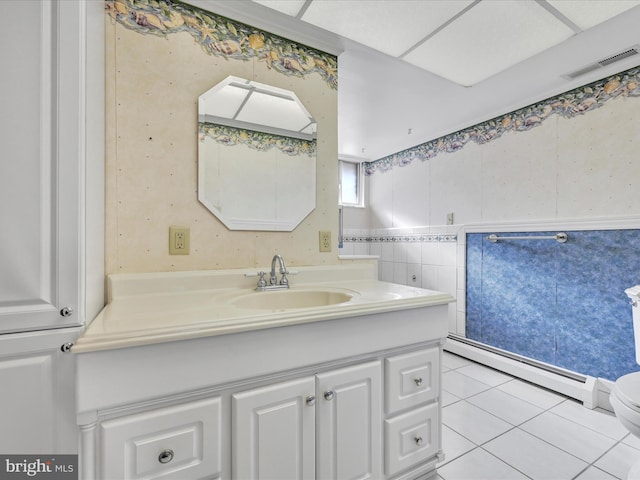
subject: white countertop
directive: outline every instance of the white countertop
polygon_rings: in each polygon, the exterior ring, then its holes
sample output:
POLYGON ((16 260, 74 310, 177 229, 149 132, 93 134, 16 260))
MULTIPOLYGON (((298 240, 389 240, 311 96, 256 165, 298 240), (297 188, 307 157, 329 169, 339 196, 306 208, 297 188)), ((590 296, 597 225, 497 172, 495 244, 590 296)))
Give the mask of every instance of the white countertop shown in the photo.
MULTIPOLYGON (((244 273, 255 273, 255 270, 227 270, 114 275, 108 277, 109 302, 74 345, 71 352, 81 353, 227 334, 393 311, 411 309, 445 304, 454 300, 450 294, 378 281, 375 264, 289 268, 298 271, 298 275, 289 277, 291 291, 324 291, 345 293, 353 296, 346 302, 316 307, 266 310, 268 309, 242 308, 234 304, 234 298, 254 292, 257 277, 246 278, 244 273)), ((265 291, 254 295, 269 295, 276 292, 265 291)))

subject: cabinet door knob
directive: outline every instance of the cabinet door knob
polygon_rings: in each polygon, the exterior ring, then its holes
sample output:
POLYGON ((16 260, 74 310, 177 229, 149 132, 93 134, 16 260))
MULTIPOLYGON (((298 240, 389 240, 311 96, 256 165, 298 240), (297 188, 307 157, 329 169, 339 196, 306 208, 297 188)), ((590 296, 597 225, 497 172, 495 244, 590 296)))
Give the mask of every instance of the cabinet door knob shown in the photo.
POLYGON ((333 390, 329 390, 324 393, 324 398, 329 401, 333 399, 335 395, 334 391, 333 390))
POLYGON ((415 444, 418 446, 421 446, 423 444, 423 440, 421 436, 418 436, 414 437, 415 444))
POLYGON ((423 382, 423 378, 422 377, 418 377, 414 379, 416 386, 421 386, 423 382))
POLYGON ((313 406, 315 403, 316 398, 314 395, 311 395, 307 396, 305 401, 308 406, 313 406))
POLYGON ((174 457, 174 451, 170 449, 166 449, 160 453, 159 458, 158 456, 158 461, 163 464, 169 463, 174 457))

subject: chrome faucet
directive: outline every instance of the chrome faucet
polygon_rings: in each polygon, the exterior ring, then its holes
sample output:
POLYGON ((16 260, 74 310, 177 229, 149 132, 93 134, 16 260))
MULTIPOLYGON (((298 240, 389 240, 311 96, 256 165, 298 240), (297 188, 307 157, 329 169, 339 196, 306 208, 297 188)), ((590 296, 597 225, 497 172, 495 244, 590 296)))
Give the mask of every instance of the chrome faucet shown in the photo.
POLYGON ((289 281, 286 275, 294 275, 298 272, 288 271, 285 265, 283 257, 277 253, 272 259, 271 268, 269 275, 269 280, 267 281, 265 277, 267 273, 263 271, 255 273, 244 273, 245 277, 252 277, 259 276, 255 290, 260 291, 287 289, 289 288, 289 281), (279 263, 279 272, 276 271, 276 263, 279 263), (280 272, 281 277, 279 282, 277 276, 280 272))
POLYGON ((284 260, 282 256, 276 253, 272 259, 271 265, 270 276, 270 280, 269 282, 270 286, 274 286, 279 285, 285 288, 289 288, 289 283, 287 277, 288 272, 285 265, 284 260), (276 262, 280 263, 279 264, 279 273, 282 275, 279 283, 277 279, 276 268, 276 262))

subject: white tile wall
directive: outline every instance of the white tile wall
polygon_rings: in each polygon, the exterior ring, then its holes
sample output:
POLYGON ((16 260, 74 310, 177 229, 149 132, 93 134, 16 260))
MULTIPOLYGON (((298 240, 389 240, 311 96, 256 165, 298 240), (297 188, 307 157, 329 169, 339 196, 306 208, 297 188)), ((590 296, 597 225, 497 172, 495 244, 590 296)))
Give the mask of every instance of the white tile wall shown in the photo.
MULTIPOLYGON (((349 255, 366 254, 379 256, 379 280, 384 281, 434 290, 450 293, 455 299, 459 289, 458 275, 460 270, 457 265, 459 248, 456 242, 419 241, 394 241, 382 242, 372 241, 370 242, 345 242, 340 255, 349 255)), ((419 233, 435 233, 448 234, 450 229, 442 227, 438 229, 377 229, 370 232, 362 229, 345 229, 344 236, 349 237, 367 237, 413 235, 419 233)), ((449 324, 452 331, 456 331, 458 320, 458 311, 457 301, 449 305, 449 324)))

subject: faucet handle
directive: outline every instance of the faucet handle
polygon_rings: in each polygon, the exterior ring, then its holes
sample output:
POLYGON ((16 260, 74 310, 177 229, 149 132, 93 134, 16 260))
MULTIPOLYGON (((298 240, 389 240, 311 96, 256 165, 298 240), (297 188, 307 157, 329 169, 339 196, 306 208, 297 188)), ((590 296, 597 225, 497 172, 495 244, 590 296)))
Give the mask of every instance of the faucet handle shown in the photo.
POLYGON ((297 275, 299 271, 290 271, 286 269, 285 270, 280 272, 281 274, 281 278, 279 284, 282 285, 289 285, 289 281, 287 277, 289 275, 297 275))
POLYGON ((257 284, 257 289, 260 289, 266 287, 267 283, 265 278, 266 272, 262 271, 254 273, 245 273, 244 276, 247 277, 252 277, 259 276, 259 278, 257 284))

